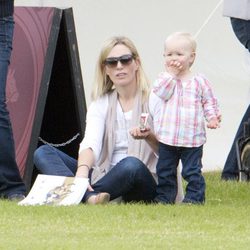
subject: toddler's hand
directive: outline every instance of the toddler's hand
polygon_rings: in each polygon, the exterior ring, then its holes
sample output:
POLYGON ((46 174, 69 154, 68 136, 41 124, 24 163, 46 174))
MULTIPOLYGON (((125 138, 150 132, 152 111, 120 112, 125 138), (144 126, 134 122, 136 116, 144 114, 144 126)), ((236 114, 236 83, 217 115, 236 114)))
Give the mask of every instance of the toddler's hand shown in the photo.
POLYGON ((210 119, 210 120, 207 125, 207 127, 211 129, 215 129, 220 127, 221 117, 222 116, 219 117, 210 119))
POLYGON ((166 71, 170 73, 170 74, 174 76, 178 76, 180 72, 181 72, 183 67, 180 62, 176 61, 172 60, 174 61, 169 61, 171 62, 167 64, 167 62, 165 65, 166 71))

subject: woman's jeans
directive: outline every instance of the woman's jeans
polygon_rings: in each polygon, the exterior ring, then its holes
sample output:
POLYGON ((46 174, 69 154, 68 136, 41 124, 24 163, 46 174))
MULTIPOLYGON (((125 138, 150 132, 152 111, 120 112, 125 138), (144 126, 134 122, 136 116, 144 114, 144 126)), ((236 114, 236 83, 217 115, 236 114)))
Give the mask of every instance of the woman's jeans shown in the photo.
POLYGON ((157 195, 155 199, 156 202, 164 203, 169 204, 174 204, 177 193, 177 169, 180 159, 182 163, 182 177, 187 181, 186 192, 183 202, 186 203, 205 203, 205 181, 202 175, 201 171, 202 165, 201 160, 203 152, 203 146, 193 148, 181 147, 177 147, 164 144, 160 142, 159 147, 159 159, 156 167, 157 171, 158 178, 157 195))
MULTIPOLYGON (((93 191, 86 191, 83 200, 84 201, 94 194, 105 192, 109 193, 111 200, 115 199, 121 196, 124 202, 140 202, 140 201, 148 203, 152 201, 156 194, 156 183, 150 172, 144 164, 138 159, 134 157, 126 157, 114 166, 107 174, 94 184, 92 185, 93 191)), ((49 145, 43 145, 36 150, 34 154, 34 163, 37 169, 43 174, 67 176, 75 176, 77 168, 77 161, 61 151, 49 145)), ((90 174, 90 184, 91 182, 91 172, 90 174)))
POLYGON ((8 110, 6 104, 6 82, 12 47, 12 43, 13 33, 14 24, 13 17, 6 17, 4 18, 0 18, 0 197, 7 197, 14 194, 25 194, 26 190, 21 178, 16 162, 15 157, 15 152, 14 143, 11 124, 8 110))

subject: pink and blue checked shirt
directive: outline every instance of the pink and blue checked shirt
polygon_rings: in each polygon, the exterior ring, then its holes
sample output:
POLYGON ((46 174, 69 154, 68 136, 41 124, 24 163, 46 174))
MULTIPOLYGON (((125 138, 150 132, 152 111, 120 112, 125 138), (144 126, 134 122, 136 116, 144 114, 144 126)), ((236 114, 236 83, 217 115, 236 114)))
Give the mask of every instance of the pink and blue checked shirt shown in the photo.
POLYGON ((208 122, 212 118, 217 117, 219 114, 218 104, 217 100, 214 96, 208 80, 203 76, 199 74, 196 75, 184 82, 171 76, 168 72, 161 72, 159 75, 153 86, 153 92, 162 99, 164 100, 162 110, 162 114, 159 123, 158 138, 160 142, 173 146, 196 147, 203 145, 206 141, 205 118, 208 122))

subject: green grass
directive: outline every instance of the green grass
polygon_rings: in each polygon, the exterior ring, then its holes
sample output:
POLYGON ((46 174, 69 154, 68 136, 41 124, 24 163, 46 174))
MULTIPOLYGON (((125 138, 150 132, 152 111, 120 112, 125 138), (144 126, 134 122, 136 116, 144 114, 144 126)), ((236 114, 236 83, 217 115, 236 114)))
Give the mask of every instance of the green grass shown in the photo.
POLYGON ((107 249, 232 249, 249 249, 250 239, 250 183, 242 182, 225 182, 220 180, 220 173, 205 173, 207 187, 205 205, 171 205, 167 206, 161 205, 125 204, 113 204, 93 206, 83 204, 69 207, 51 207, 47 206, 33 207, 27 207, 19 206, 15 203, 4 200, 0 201, 0 249, 107 249))

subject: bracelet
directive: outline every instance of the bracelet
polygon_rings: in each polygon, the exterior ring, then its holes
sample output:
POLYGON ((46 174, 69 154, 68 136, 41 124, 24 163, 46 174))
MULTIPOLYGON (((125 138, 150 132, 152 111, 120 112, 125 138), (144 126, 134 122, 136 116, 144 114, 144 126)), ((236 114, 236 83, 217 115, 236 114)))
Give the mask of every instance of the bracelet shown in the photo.
POLYGON ((76 167, 78 168, 84 166, 88 168, 89 171, 90 169, 90 167, 86 164, 81 164, 76 167))

